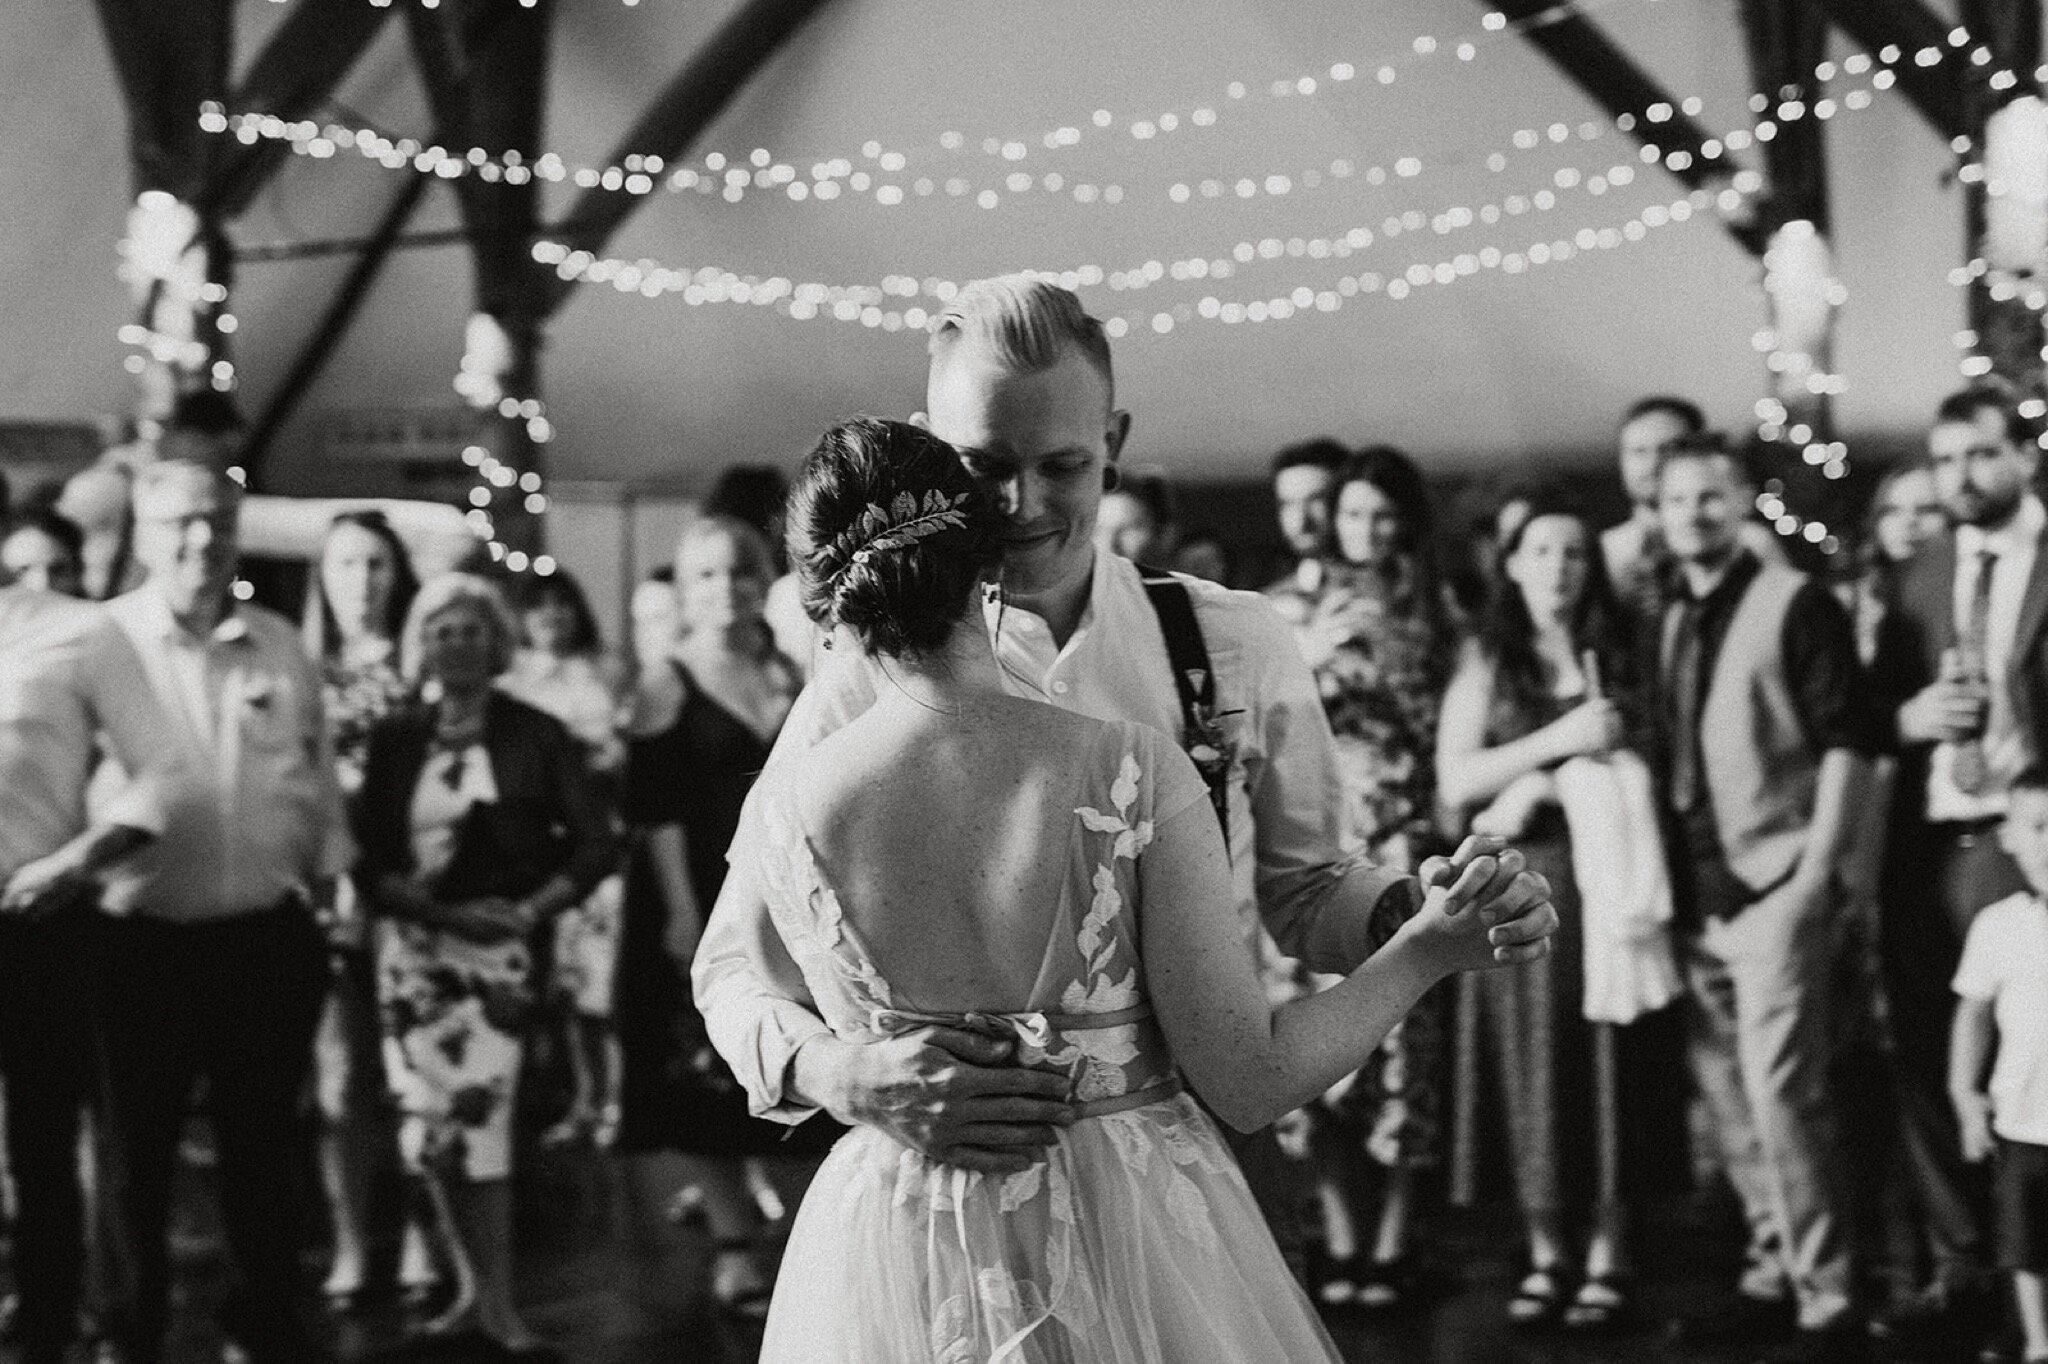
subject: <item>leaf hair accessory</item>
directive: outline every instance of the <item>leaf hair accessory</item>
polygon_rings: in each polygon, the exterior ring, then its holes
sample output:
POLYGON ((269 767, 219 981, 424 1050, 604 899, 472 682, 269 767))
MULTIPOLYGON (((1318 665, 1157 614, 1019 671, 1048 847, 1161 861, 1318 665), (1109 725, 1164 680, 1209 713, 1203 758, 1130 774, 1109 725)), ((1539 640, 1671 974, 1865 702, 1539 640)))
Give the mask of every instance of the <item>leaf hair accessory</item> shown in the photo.
POLYGON ((866 563, 879 553, 911 546, 919 540, 952 528, 965 528, 967 518, 961 508, 967 497, 966 493, 951 496, 932 489, 920 501, 915 493, 900 492, 887 508, 869 503, 846 536, 858 544, 835 574, 834 597, 842 595, 848 585, 847 572, 853 565, 866 563))

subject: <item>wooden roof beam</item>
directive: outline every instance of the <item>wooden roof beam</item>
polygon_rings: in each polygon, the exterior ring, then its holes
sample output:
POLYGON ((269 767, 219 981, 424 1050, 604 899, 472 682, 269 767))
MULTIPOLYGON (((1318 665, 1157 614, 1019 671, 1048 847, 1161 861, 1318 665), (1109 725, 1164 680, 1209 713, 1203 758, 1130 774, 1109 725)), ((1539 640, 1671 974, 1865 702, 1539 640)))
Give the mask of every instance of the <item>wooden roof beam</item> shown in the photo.
POLYGON ((1918 0, 1816 0, 1827 17, 1853 40, 1875 55, 1887 46, 1897 46, 1905 58, 1893 66, 1899 91, 1946 141, 1969 133, 1970 119, 1967 83, 1984 78, 1973 74, 1958 78, 1956 62, 1946 61, 1934 67, 1922 67, 1912 60, 1913 54, 1930 47, 1947 52, 1951 23, 1918 0))
MULTIPOLYGON (((1739 168, 1722 149, 1708 156, 1709 133, 1681 110, 1679 103, 1617 44, 1575 6, 1550 0, 1479 0, 1485 8, 1502 12, 1524 37, 1613 118, 1630 120, 1629 132, 1642 145, 1655 147, 1665 168, 1690 189, 1716 189, 1739 168), (1660 104, 1671 110, 1669 118, 1652 123, 1647 111, 1660 104), (1679 166, 1671 165, 1673 151, 1686 153, 1679 166)), ((1745 222, 1724 221, 1724 226, 1749 253, 1761 254, 1762 238, 1745 222)))
MULTIPOLYGON (((751 79, 828 0, 746 0, 685 64, 614 150, 606 164, 618 164, 631 154, 654 155, 670 162, 684 155, 751 79)), ((599 253, 646 197, 593 188, 584 192, 551 234, 576 249, 599 253)), ((576 282, 549 275, 548 313, 558 310, 572 292, 576 282)))
MULTIPOLYGON (((298 0, 225 101, 230 112, 261 112, 292 121, 309 116, 327 101, 380 32, 391 11, 356 0, 298 0)), ((226 150, 212 163, 199 206, 202 215, 229 219, 239 216, 291 154, 286 144, 266 138, 250 146, 225 140, 226 150)))

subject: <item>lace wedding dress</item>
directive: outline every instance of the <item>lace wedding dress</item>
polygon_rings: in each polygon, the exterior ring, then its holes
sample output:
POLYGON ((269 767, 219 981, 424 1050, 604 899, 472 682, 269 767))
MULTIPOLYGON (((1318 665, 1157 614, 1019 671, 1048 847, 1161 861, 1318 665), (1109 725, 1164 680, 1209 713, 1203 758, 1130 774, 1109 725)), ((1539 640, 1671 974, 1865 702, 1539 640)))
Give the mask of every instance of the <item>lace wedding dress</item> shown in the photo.
POLYGON ((1081 1117, 1025 1172, 998 1177, 935 1164, 873 1129, 855 1129, 835 1146, 801 1206, 775 1289, 761 1360, 862 1364, 1088 1364, 1332 1360, 1339 1357, 1285 1266, 1219 1131, 1183 1088, 1147 999, 1137 945, 1137 867, 1157 823, 1207 797, 1190 768, 1157 763, 1169 741, 1144 726, 1105 724, 1080 787, 1086 798, 1043 844, 1069 864, 1054 925, 1025 1013, 930 1013, 892 987, 825 879, 799 816, 787 771, 764 775, 734 856, 751 859, 775 923, 826 1021, 838 1037, 871 1042, 937 1022, 1015 1039, 1022 1063, 1069 1074, 1081 1117))

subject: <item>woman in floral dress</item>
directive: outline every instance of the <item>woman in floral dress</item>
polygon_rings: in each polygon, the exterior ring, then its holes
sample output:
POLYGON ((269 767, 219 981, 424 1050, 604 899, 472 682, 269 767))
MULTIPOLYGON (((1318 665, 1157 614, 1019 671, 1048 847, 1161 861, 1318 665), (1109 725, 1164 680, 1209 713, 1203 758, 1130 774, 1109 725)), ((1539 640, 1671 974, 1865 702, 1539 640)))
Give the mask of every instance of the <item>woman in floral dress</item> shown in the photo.
MULTIPOLYGON (((1338 474, 1332 527, 1337 551, 1300 633, 1334 733, 1350 816, 1376 862, 1413 872, 1436 842, 1434 760, 1437 705, 1455 657, 1456 638, 1431 553, 1431 511, 1422 477, 1412 462, 1390 447, 1371 447, 1356 454, 1338 474)), ((1318 1293, 1327 1306, 1387 1310, 1409 1301, 1419 1286, 1408 1242, 1414 1171, 1437 1163, 1442 1145, 1446 1044, 1442 1003, 1429 998, 1393 1031, 1350 1086, 1341 1086, 1309 1115, 1329 1259, 1319 1275, 1318 1293), (1355 1218, 1372 1204, 1357 1157, 1361 1148, 1384 1172, 1370 1245, 1361 1246, 1355 1218)))
POLYGON ((510 1176, 514 1093, 531 996, 529 940, 536 929, 584 898, 614 864, 613 822, 577 744, 560 722, 493 687, 512 657, 517 626, 496 587, 475 575, 447 574, 423 586, 407 622, 405 656, 436 697, 427 707, 388 719, 373 730, 354 822, 362 856, 357 878, 374 912, 385 922, 378 962, 387 1073, 402 1116, 401 1148, 440 1212, 459 1276, 458 1300, 432 1329, 439 1334, 467 1327, 485 1354, 558 1359, 522 1320, 512 1301, 510 1176))

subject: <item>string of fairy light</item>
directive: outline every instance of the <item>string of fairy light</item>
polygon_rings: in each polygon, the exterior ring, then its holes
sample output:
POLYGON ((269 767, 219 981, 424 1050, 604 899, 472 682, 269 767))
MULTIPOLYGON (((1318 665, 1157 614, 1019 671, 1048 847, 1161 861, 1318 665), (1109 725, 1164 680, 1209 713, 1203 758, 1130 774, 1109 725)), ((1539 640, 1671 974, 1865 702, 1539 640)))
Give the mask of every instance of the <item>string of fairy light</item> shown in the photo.
MULTIPOLYGON (((1037 175, 1013 167, 1001 179, 1002 190, 962 175, 917 177, 907 182, 889 178, 910 168, 912 155, 869 138, 860 149, 861 166, 848 154, 813 160, 806 180, 795 165, 760 147, 743 157, 713 150, 689 165, 671 166, 659 155, 630 153, 611 165, 574 165, 556 152, 492 154, 480 145, 458 151, 373 129, 251 112, 229 113, 217 102, 202 106, 200 125, 206 132, 232 135, 244 143, 282 142, 299 155, 325 160, 350 149, 390 170, 523 184, 538 180, 635 195, 692 190, 736 204, 754 190, 780 190, 790 201, 829 203, 851 195, 870 195, 884 207, 941 195, 993 209, 1010 197, 1033 193, 1066 194, 1079 204, 1118 205, 1129 198, 1124 185, 1074 178, 1056 170, 1037 175)), ((1496 10, 1483 15, 1481 32, 1446 40, 1419 34, 1399 54, 1375 63, 1344 61, 1259 85, 1240 79, 1225 84, 1223 101, 1123 120, 1124 131, 1138 144, 1159 143, 1177 132, 1218 126, 1222 109, 1247 101, 1305 98, 1361 82, 1380 87, 1394 85, 1409 67, 1448 53, 1461 63, 1473 62, 1490 44, 1621 0, 1567 0, 1517 21, 1496 10)), ((1118 127, 1119 118, 1104 107, 1087 116, 1028 137, 983 137, 977 145, 957 130, 942 131, 934 140, 941 154, 960 155, 973 148, 1013 166, 1041 152, 1060 152, 1118 127)), ((1358 169, 1343 158, 1323 166, 1175 185, 1168 192, 1172 203, 1233 193, 1240 198, 1286 195, 1296 189, 1349 178, 1358 169)), ((1420 160, 1411 156, 1362 172, 1369 185, 1420 173, 1420 160)), ((1608 131, 1590 121, 1581 130, 1589 138, 1608 131)), ((1700 100, 1685 101, 1686 113, 1698 113, 1700 100)))
MULTIPOLYGON (((954 280, 887 274, 878 285, 836 285, 740 274, 719 267, 673 268, 652 260, 598 256, 558 242, 542 241, 533 246, 534 258, 567 280, 609 284, 618 291, 653 298, 674 293, 690 306, 724 303, 772 307, 797 320, 828 318, 892 331, 923 326, 930 313, 920 305, 898 310, 892 300, 926 298, 944 304, 960 287, 954 280)), ((1115 291, 1141 290, 1169 278, 1177 281, 1230 278, 1241 267, 1282 258, 1346 258, 1382 240, 1427 226, 1440 236, 1523 212, 1548 210, 1559 201, 1553 188, 1511 196, 1477 207, 1455 206, 1432 215, 1413 209, 1383 221, 1380 238, 1362 224, 1337 235, 1238 241, 1224 256, 1190 255, 1165 264, 1157 259, 1123 270, 1092 263, 1040 273, 1070 289, 1106 284, 1115 291)), ((1732 214, 1764 183, 1757 171, 1741 170, 1719 191, 1700 190, 1668 206, 1652 205, 1635 218, 1515 253, 1492 248, 1443 261, 1414 263, 1390 280, 1368 271, 1325 291, 1298 284, 1274 298, 1284 306, 1264 311, 1283 320, 1298 310, 1334 311, 1358 293, 1384 291, 1396 301, 1415 288, 1499 268, 1515 274, 1529 265, 1640 240, 1651 230, 1710 206, 1732 214)), ((1777 115, 1714 141, 1737 148, 1776 137, 1780 124, 1870 107, 1872 92, 1892 88, 1894 73, 1878 68, 1869 86, 1815 102, 1811 108, 1793 100, 1760 109, 1777 115)), ((1619 164, 1600 174, 1569 167, 1553 172, 1552 185, 1598 195, 1633 181, 1634 168, 1619 164)), ((1190 318, 1186 308, 1149 314, 1125 312, 1104 319, 1114 335, 1145 323, 1162 335, 1190 318)), ((1817 67, 1819 79, 1873 71, 1869 57, 1817 67)), ((1222 321, 1250 320, 1212 296, 1196 307, 1197 315, 1222 321)), ((1651 165, 1678 156, 1646 143, 1640 158, 1651 165)), ((1821 391, 1841 392, 1841 375, 1820 374, 1821 391)), ((1759 349, 1770 351, 1776 339, 1761 331, 1759 349)))
MULTIPOLYGON (((741 166, 712 151, 697 166, 669 167, 656 156, 627 157, 616 167, 571 166, 554 153, 492 157, 477 147, 461 155, 369 130, 226 112, 217 105, 202 110, 202 128, 246 141, 281 140, 300 154, 322 160, 350 147, 385 166, 449 178, 567 181, 583 187, 649 195, 662 185, 738 202, 751 189, 781 189, 793 203, 867 192, 884 206, 905 202, 905 187, 838 157, 813 163, 810 182, 758 147, 741 166)), ((1713 207, 1734 213, 1763 183, 1756 171, 1734 170, 1727 187, 1647 206, 1629 219, 1511 252, 1492 247, 1434 262, 1416 261, 1392 278, 1366 271, 1248 301, 1206 296, 1195 305, 1105 318, 1111 336, 1146 330, 1161 336, 1196 318, 1228 325, 1334 312, 1363 295, 1398 301, 1416 290, 1494 271, 1512 274, 1626 244, 1713 207)), ((890 306, 895 299, 948 300, 957 284, 895 273, 876 285, 843 286, 744 276, 710 266, 690 270, 604 257, 543 240, 533 255, 564 278, 603 283, 652 298, 671 292, 693 306, 713 303, 770 306, 798 321, 824 317, 892 332, 928 322, 927 308, 890 306)), ((1378 237, 1362 224, 1335 235, 1240 241, 1223 256, 1194 255, 1112 271, 1092 264, 1041 274, 1071 288, 1103 284, 1122 293, 1164 282, 1230 278, 1239 267, 1286 258, 1339 259, 1426 225, 1439 235, 1556 206, 1557 194, 1548 188, 1474 207, 1458 206, 1429 215, 1414 209, 1383 219, 1378 237)), ((1752 95, 1751 112, 1773 116, 1701 145, 1706 162, 1771 139, 1782 124, 1869 107, 1873 93, 1893 88, 1904 51, 1890 46, 1816 67, 1817 81, 1871 73, 1870 86, 1805 102, 1752 95)), ((1358 168, 1339 160, 1301 173, 1176 182, 1165 191, 1169 203, 1281 195, 1353 178, 1358 168)), ((464 456, 480 473, 469 516, 497 559, 518 571, 525 556, 493 539, 488 507, 498 491, 513 485, 546 507, 536 474, 532 489, 478 446, 464 456)), ((1805 445, 1805 460, 1831 479, 1846 475, 1845 445, 1815 442, 1774 397, 1758 403, 1759 435, 1805 445)), ((1116 205, 1130 198, 1122 186, 1012 169, 1001 183, 1009 194, 1069 192, 1077 203, 1116 205)), ((1781 482, 1773 479, 1757 503, 1779 531, 1828 548, 1835 540, 1821 521, 1801 519, 1783 503, 1781 482)), ((1215 107, 1129 121, 1133 140, 1150 144, 1183 129, 1216 126, 1215 107)), ((908 185, 910 196, 964 198, 994 208, 1002 197, 964 177, 919 177, 908 185)), ((1358 66, 1337 62, 1326 74, 1272 82, 1264 92, 1277 101, 1357 81, 1358 66)), ((1601 193, 1632 180, 1633 167, 1618 165, 1600 173, 1564 168, 1555 187, 1601 193)), ((1672 119, 1673 104, 1576 128, 1583 141, 1672 119)), ((1360 177, 1374 186, 1418 179, 1425 168, 1419 157, 1401 157, 1360 177)), ((1562 123, 1515 134, 1516 153, 1571 140, 1574 129, 1562 123)), ((891 176, 910 169, 910 157, 870 139, 861 156, 891 176)), ((1014 164, 1034 154, 1024 139, 985 138, 980 151, 1014 164)), ((1640 161, 1685 171, 1693 157, 1646 140, 1640 161)), ((1050 129, 1037 140, 1049 153, 1076 146, 1085 135, 1077 123, 1050 129)), ((1586 7, 1572 3, 1513 24, 1496 11, 1484 17, 1492 35, 1586 7)), ((1950 54, 1930 45, 1910 56, 1919 67, 1936 66, 1950 54)), ((1776 371, 1777 340, 1766 328, 1753 340, 1776 371)), ((951 130, 937 139, 942 151, 960 154, 972 144, 951 130)), ((1841 375, 1815 373, 1816 394, 1842 392, 1841 375)), ((1418 60, 1445 49, 1426 36, 1410 46, 1418 60)), ((1232 101, 1255 97, 1253 86, 1238 80, 1225 88, 1232 101)), ((1486 156, 1489 171, 1504 171, 1512 155, 1504 148, 1486 156)), ((1117 123, 1110 111, 1098 109, 1087 122, 1100 132, 1117 123)), ((1479 47, 1467 39, 1451 49, 1461 62, 1475 60, 1479 47)), ((1989 77, 1993 90, 2011 88, 2019 77, 2002 70, 1989 77)), ((1393 84, 1402 73, 1389 63, 1374 74, 1378 85, 1393 84)), ((1948 34, 1951 50, 1970 46, 1967 29, 1948 34)), ((1695 116, 1703 104, 1693 96, 1675 108, 1695 116)), ((1980 67, 1991 58, 1980 45, 1969 56, 1980 67)))

